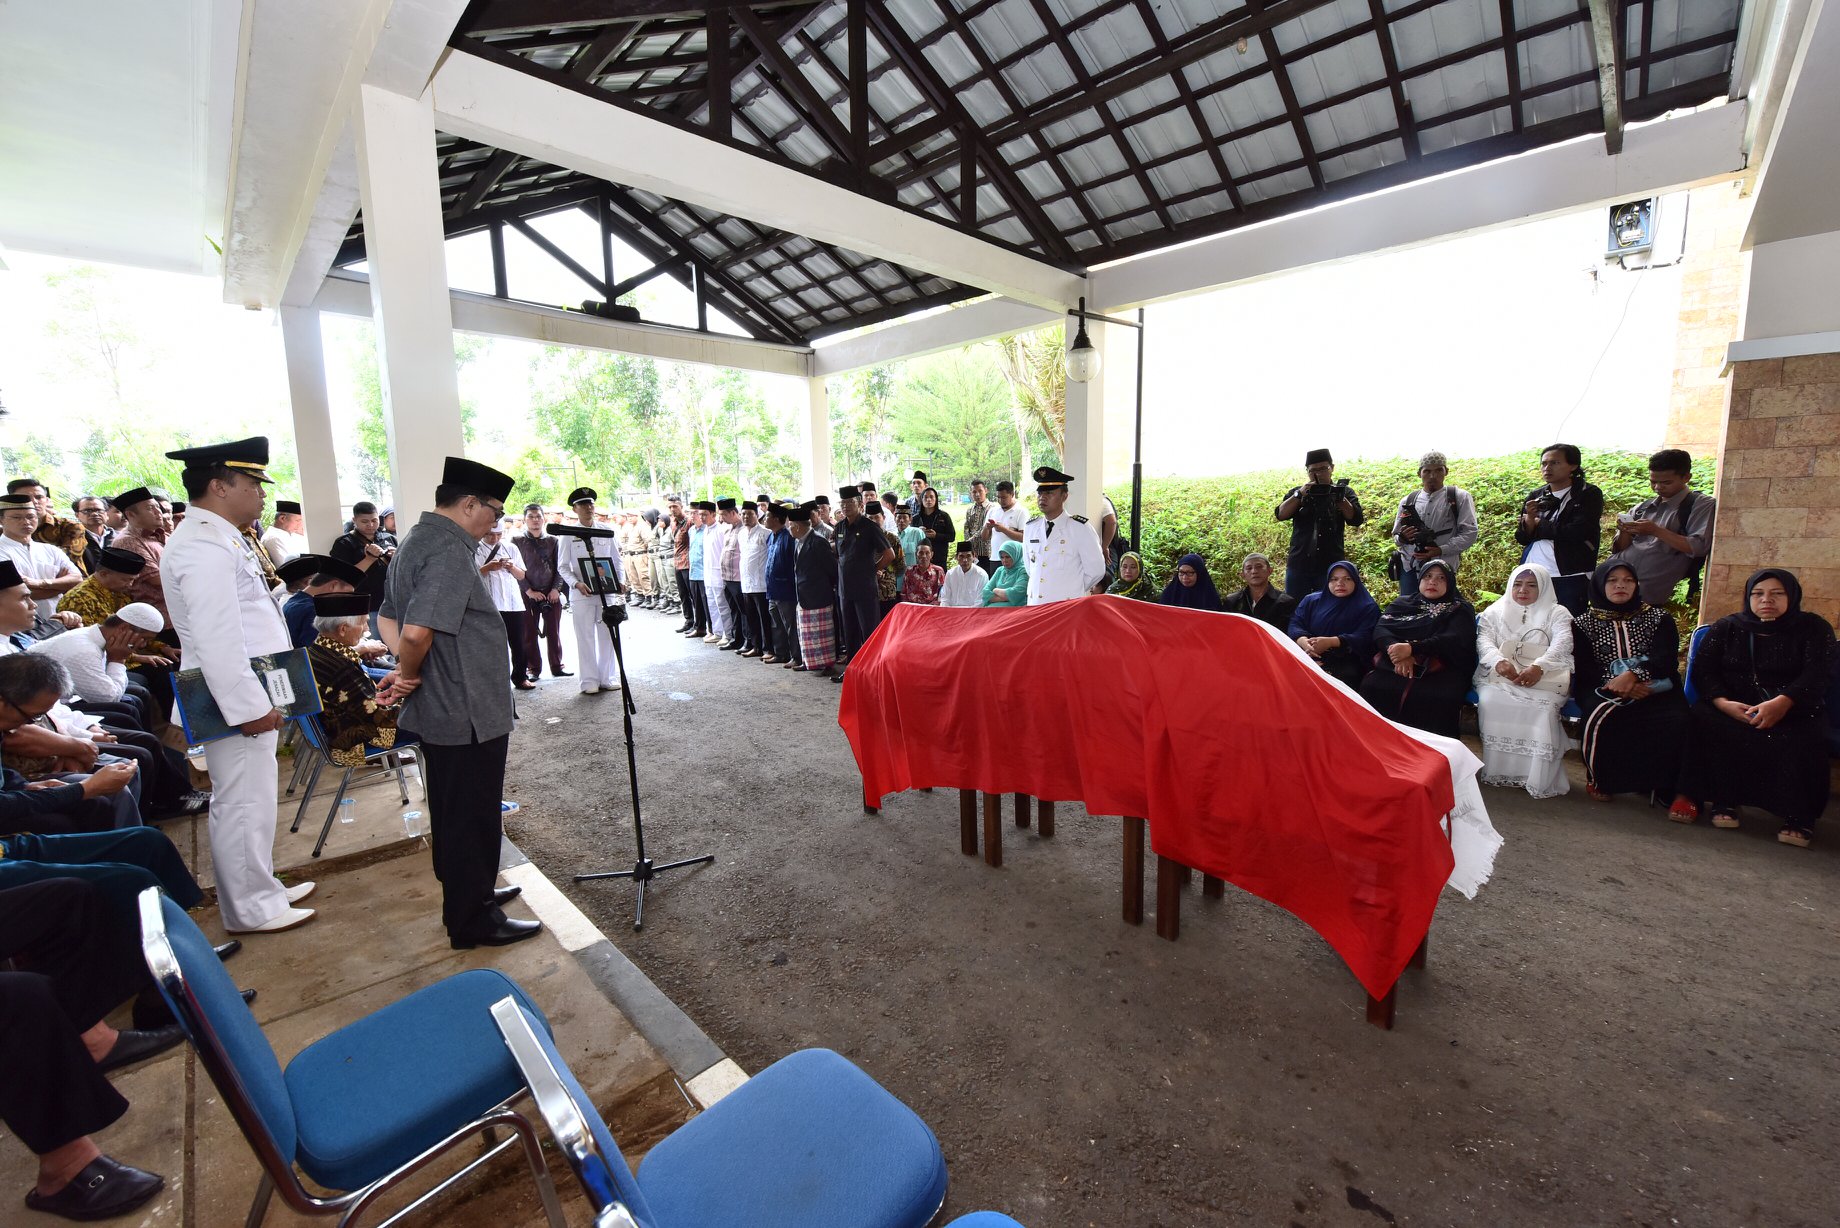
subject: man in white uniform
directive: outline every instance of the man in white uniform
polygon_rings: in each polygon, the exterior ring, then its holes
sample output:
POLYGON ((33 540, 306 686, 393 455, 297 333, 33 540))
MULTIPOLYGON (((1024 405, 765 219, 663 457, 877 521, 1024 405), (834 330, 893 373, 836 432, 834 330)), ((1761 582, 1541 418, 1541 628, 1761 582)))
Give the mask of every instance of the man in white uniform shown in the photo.
POLYGON ((162 580, 171 621, 184 642, 187 666, 202 669, 208 690, 227 722, 242 732, 206 745, 205 755, 213 785, 209 835, 222 920, 230 933, 272 933, 311 921, 314 911, 293 906, 315 889, 312 881, 285 888, 273 872, 273 846, 277 815, 277 732, 283 720, 263 682, 250 667, 251 657, 290 651, 291 637, 253 552, 260 548, 237 529, 260 516, 264 503, 269 444, 265 436, 171 452, 167 456, 185 463, 182 477, 189 503, 187 516, 167 540, 162 558, 162 580))
POLYGON ((292 559, 308 552, 308 543, 303 531, 304 524, 301 505, 298 501, 276 500, 272 525, 261 535, 261 544, 277 570, 292 559))
MULTIPOLYGON (((587 542, 579 538, 559 535, 558 573, 573 588, 570 610, 578 650, 578 679, 582 695, 620 689, 610 634, 601 616, 604 607, 613 603, 609 597, 596 595, 584 582, 580 562, 588 558, 587 542)), ((595 529, 596 490, 584 487, 571 492, 568 500, 579 525, 595 529)), ((625 580, 618 546, 615 537, 595 538, 595 557, 613 560, 614 572, 624 592, 625 580)))
POLYGON ((1106 575, 1106 564, 1097 532, 1084 517, 1065 514, 1068 484, 1073 478, 1051 467, 1041 465, 1033 471, 1041 514, 1027 520, 1023 537, 1025 561, 1029 576, 1028 604, 1032 606, 1073 599, 1089 594, 1106 575))

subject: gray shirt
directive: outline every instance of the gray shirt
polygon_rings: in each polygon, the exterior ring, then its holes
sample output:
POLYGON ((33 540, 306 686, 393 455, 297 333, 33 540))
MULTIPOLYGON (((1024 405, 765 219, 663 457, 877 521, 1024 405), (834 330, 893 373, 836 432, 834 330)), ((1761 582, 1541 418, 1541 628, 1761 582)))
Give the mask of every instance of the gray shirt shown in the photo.
POLYGON ((465 745, 509 735, 513 726, 513 704, 508 684, 509 660, 503 622, 474 562, 477 542, 450 519, 435 512, 424 512, 390 565, 379 615, 403 626, 422 626, 434 631, 433 642, 421 666, 421 685, 405 702, 398 724, 434 745, 465 745))
POLYGON ((1693 569, 1695 562, 1709 554, 1717 501, 1703 493, 1682 490, 1668 500, 1650 499, 1640 503, 1619 520, 1651 520, 1689 540, 1691 551, 1682 553, 1653 535, 1632 536, 1629 546, 1612 557, 1629 565, 1636 571, 1641 599, 1651 605, 1662 606, 1671 600, 1676 585, 1693 569), (1693 496, 1691 509, 1685 507, 1689 494, 1693 496))

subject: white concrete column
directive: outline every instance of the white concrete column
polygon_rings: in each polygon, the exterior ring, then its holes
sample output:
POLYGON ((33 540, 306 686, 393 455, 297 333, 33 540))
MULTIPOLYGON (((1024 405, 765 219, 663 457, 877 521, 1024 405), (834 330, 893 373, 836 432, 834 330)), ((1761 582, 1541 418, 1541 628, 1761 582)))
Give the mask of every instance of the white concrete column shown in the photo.
POLYGON ((317 552, 325 553, 340 534, 343 518, 336 449, 330 417, 320 317, 317 309, 284 306, 279 309, 291 402, 302 506, 309 545, 317 552))
POLYGON ((375 335, 398 528, 405 533, 432 504, 446 456, 464 454, 435 148, 433 113, 430 98, 412 99, 364 84, 354 115, 360 190, 375 335))
POLYGON ((828 392, 824 376, 807 377, 809 402, 804 434, 803 472, 808 495, 830 492, 832 485, 832 441, 828 392))
MULTIPOLYGON (((1062 469, 1076 480, 1070 485, 1069 511, 1084 516, 1097 527, 1103 510, 1105 411, 1111 366, 1123 347, 1115 342, 1125 330, 1090 321, 1086 324, 1089 339, 1101 355, 1101 369, 1098 377, 1083 384, 1067 380, 1065 400, 1065 440, 1062 469)), ((1070 347, 1078 331, 1078 320, 1069 315, 1065 324, 1065 344, 1070 347)))

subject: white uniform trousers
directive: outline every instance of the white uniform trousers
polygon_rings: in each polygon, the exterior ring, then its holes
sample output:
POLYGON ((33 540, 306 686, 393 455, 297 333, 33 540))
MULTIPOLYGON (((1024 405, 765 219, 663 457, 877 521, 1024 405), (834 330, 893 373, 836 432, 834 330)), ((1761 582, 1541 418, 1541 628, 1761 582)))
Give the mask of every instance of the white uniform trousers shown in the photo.
POLYGON ((598 597, 577 592, 572 596, 570 608, 577 647, 577 672, 579 685, 584 689, 591 687, 610 689, 618 685, 618 673, 609 632, 601 617, 602 608, 598 597))
POLYGON ((208 831, 221 919, 228 929, 252 929, 270 921, 289 907, 284 886, 273 872, 273 849, 277 824, 278 788, 277 753, 278 733, 273 731, 253 737, 238 734, 206 744, 204 751, 212 786, 208 831))

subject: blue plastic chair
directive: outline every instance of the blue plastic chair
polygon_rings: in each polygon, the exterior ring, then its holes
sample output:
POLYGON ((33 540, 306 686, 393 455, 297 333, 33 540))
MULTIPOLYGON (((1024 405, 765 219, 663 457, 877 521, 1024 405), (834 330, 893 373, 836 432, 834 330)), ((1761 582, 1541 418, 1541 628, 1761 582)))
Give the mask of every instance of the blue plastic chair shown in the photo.
MULTIPOLYGON (((307 715, 297 720, 304 741, 295 754, 310 757, 312 765, 307 777, 303 796, 289 832, 298 832, 323 770, 329 766, 343 770, 340 782, 333 796, 312 853, 315 858, 320 856, 336 818, 340 804, 351 787, 356 766, 338 765, 331 758, 325 733, 317 715, 307 715)), ((406 774, 407 761, 420 761, 416 750, 420 740, 400 730, 395 744, 389 748, 365 747, 365 766, 383 765, 387 770, 357 783, 361 787, 393 778, 397 782, 402 803, 406 805, 410 800, 406 774)), ((287 793, 292 794, 294 787, 291 783, 287 793)))
MULTIPOLYGON (((704 1228, 715 1225, 746 1225, 750 1228, 925 1228, 943 1205, 947 1179, 942 1153, 930 1129, 913 1111, 842 1056, 823 1048, 799 1051, 768 1067, 656 1145, 633 1174, 594 1105, 524 1004, 508 996, 490 1009, 548 1127, 594 1209, 596 1228, 704 1228)), ((985 1228, 1005 1228, 1015 1221, 984 1212, 958 1223, 985 1228)))
POLYGON ((1697 704, 1700 697, 1693 680, 1693 664, 1701 644, 1711 629, 1710 625, 1703 625, 1696 628, 1690 636, 1686 670, 1682 682, 1682 694, 1689 705, 1697 704))
POLYGON ((521 1144, 551 1226, 566 1225, 533 1125, 511 1106, 527 1094, 523 1080, 491 1023, 491 1004, 502 999, 517 1002, 547 1037, 547 1021, 514 982, 494 970, 461 972, 409 995, 308 1045, 283 1068, 209 941, 186 913, 154 887, 139 896, 143 955, 157 985, 254 1153, 263 1173, 245 1225, 258 1228, 276 1191, 288 1207, 305 1215, 337 1215, 341 1226, 355 1223, 379 1196, 442 1155, 476 1136, 507 1127, 509 1138, 488 1137, 489 1148, 398 1213, 416 1210, 515 1144, 521 1144), (343 1192, 322 1198, 304 1189, 295 1169, 325 1189, 343 1192))

